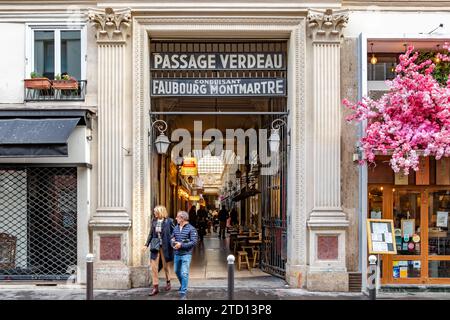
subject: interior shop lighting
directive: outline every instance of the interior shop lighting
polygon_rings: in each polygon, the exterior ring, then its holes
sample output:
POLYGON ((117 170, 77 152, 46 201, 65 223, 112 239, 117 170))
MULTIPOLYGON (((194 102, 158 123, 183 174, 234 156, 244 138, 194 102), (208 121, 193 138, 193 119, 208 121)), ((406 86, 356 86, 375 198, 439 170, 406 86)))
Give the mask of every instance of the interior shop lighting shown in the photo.
POLYGON ((371 50, 372 56, 370 60, 370 63, 373 65, 377 64, 378 60, 375 56, 375 54, 373 52, 373 44, 375 43, 371 43, 371 50))

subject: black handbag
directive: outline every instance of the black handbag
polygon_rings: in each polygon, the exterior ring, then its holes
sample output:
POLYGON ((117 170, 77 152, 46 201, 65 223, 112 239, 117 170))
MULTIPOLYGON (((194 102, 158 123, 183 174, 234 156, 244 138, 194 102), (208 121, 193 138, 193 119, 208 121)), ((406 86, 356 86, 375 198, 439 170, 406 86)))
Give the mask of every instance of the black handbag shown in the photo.
POLYGON ((158 238, 152 238, 150 244, 150 251, 153 252, 159 252, 161 245, 161 240, 158 238))

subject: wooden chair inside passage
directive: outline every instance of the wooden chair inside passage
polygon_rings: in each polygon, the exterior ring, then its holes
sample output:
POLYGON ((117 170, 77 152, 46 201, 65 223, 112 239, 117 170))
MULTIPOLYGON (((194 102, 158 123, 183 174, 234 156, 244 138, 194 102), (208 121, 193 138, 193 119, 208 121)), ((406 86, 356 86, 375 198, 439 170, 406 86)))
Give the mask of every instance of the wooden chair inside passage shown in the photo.
POLYGON ((242 264, 246 264, 248 270, 250 270, 250 266, 248 258, 248 253, 245 251, 239 251, 238 254, 238 268, 239 272, 241 270, 241 266, 242 264))
POLYGON ((260 251, 257 247, 253 247, 252 249, 253 263, 253 268, 257 267, 255 266, 258 265, 259 267, 259 263, 260 251))

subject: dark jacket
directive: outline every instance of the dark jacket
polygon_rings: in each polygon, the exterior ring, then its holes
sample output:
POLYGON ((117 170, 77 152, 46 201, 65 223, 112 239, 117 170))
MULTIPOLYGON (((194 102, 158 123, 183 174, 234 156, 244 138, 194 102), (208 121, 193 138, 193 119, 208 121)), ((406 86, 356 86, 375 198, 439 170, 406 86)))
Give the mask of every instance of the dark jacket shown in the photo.
POLYGON ((229 215, 227 211, 228 210, 222 209, 219 212, 218 217, 219 221, 225 222, 228 219, 229 215))
POLYGON ((173 237, 175 242, 181 242, 181 249, 175 250, 175 255, 181 255, 192 254, 193 249, 196 244, 198 240, 198 236, 197 231, 190 223, 187 223, 180 232, 180 225, 175 226, 173 233, 173 237))
MULTIPOLYGON (((171 237, 173 230, 175 226, 172 218, 165 218, 162 224, 161 233, 162 247, 164 255, 166 262, 173 261, 173 249, 171 245, 171 237)), ((149 235, 145 244, 148 247, 152 238, 159 238, 156 232, 156 228, 157 220, 153 219, 149 235)), ((151 260, 155 260, 157 256, 157 252, 151 252, 151 260)))
POLYGON ((192 226, 197 227, 197 213, 195 208, 193 207, 192 206, 188 213, 189 215, 189 222, 192 226))

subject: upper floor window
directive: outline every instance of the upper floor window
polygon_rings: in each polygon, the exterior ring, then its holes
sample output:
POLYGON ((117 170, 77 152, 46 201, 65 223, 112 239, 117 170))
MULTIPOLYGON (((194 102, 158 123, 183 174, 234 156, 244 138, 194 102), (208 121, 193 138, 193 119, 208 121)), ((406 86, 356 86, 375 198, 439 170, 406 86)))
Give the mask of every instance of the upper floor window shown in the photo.
POLYGON ((86 31, 84 25, 57 26, 58 25, 29 25, 27 29, 26 54, 27 61, 24 79, 25 79, 25 100, 30 101, 53 100, 74 100, 83 101, 86 93, 86 31), (36 79, 34 83, 32 78, 48 78, 46 79, 36 79))
POLYGON ((81 30, 63 30, 57 29, 55 30, 33 30, 33 71, 49 79, 55 79, 55 76, 67 74, 79 80, 82 79, 82 69, 81 64, 82 60, 81 47, 81 30))

